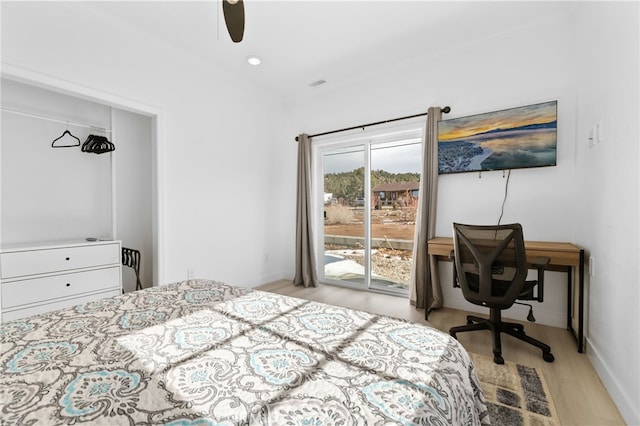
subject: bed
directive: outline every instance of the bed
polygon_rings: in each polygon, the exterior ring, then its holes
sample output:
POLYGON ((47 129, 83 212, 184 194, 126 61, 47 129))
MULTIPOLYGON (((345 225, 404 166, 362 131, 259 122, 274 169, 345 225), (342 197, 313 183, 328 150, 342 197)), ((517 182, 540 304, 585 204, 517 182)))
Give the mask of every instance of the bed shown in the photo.
POLYGON ((398 319, 205 280, 192 280, 138 291, 0 325, 0 424, 59 424, 152 425, 355 425, 466 425, 490 423, 487 409, 474 366, 465 350, 448 335, 428 327, 398 319))

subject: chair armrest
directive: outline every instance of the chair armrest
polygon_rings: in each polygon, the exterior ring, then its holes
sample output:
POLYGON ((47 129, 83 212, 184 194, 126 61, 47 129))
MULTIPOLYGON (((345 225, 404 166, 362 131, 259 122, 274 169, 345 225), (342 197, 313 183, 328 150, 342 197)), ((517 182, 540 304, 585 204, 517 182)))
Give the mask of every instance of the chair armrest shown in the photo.
POLYGON ((538 272, 537 283, 537 296, 534 300, 542 303, 544 300, 544 271, 551 259, 547 257, 534 257, 531 261, 532 266, 536 268, 538 272))

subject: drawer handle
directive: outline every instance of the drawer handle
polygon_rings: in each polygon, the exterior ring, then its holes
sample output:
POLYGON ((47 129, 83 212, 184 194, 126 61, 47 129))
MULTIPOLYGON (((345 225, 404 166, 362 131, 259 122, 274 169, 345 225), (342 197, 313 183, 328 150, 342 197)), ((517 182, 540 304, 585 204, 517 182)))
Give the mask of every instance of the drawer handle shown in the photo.
POLYGON ((69 287, 71 286, 71 283, 66 283, 66 286, 69 287))

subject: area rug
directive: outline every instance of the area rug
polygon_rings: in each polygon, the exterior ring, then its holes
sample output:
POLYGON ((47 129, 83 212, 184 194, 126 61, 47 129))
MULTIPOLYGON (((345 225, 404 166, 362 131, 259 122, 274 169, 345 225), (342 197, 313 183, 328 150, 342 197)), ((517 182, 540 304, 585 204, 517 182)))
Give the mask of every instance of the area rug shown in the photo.
POLYGON ((560 425, 556 410, 547 385, 541 371, 538 369, 506 361, 504 365, 495 364, 492 357, 470 353, 472 359, 477 371, 489 410, 492 425, 555 426, 560 425))

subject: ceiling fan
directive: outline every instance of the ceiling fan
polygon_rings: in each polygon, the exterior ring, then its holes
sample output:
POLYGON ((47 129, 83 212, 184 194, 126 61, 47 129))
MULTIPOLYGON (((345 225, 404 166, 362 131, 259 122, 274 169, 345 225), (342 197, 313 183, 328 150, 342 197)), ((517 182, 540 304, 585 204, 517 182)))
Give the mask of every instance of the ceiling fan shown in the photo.
POLYGON ((222 0, 223 12, 226 25, 229 35, 233 42, 237 43, 242 41, 244 33, 245 19, 243 0, 222 0))

